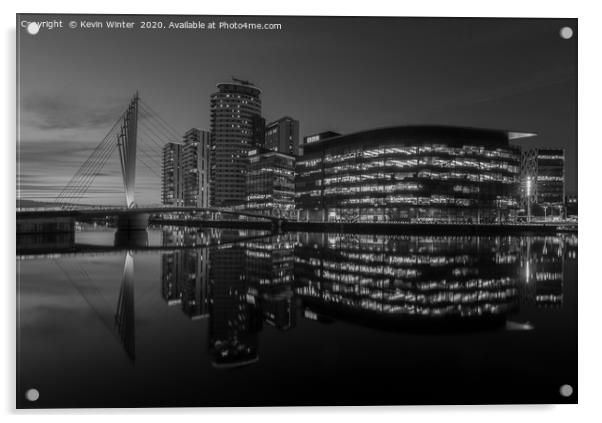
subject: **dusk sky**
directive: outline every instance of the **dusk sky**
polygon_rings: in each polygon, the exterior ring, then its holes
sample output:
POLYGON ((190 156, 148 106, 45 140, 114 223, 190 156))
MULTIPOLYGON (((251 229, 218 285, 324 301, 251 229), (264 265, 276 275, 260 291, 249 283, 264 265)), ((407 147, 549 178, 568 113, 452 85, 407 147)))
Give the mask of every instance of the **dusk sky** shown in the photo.
MULTIPOLYGON (((34 37, 18 26, 20 139, 20 198, 52 201, 120 115, 135 91, 181 134, 192 127, 209 130, 209 97, 218 82, 229 80, 231 76, 247 79, 262 89, 263 114, 268 122, 285 115, 300 120, 301 136, 328 130, 346 133, 378 127, 409 124, 445 124, 537 132, 539 137, 522 140, 522 146, 561 147, 566 148, 567 193, 577 192, 577 20, 549 19, 311 18, 279 17, 190 17, 164 16, 163 22, 193 20, 210 21, 282 23, 282 31, 222 30, 175 30, 43 29, 34 37), (566 25, 572 27, 576 35, 569 41, 560 37, 559 30, 566 25)), ((89 202, 124 203, 117 152, 90 191, 89 202)), ((160 182, 157 176, 139 164, 137 182, 139 204, 160 203, 160 182)), ((85 19, 80 15, 44 16, 21 15, 18 20, 38 21, 56 18, 65 21, 85 19)), ((158 20, 140 16, 117 16, 117 20, 158 20)), ((86 16, 90 20, 107 20, 108 16, 86 16)))

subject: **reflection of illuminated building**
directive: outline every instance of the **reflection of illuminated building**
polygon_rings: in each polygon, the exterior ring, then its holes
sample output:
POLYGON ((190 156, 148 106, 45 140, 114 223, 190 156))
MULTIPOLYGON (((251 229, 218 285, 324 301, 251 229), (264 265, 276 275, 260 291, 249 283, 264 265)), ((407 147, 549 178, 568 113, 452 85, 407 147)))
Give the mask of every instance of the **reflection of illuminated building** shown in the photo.
POLYGON ((302 220, 375 222, 380 221, 439 221, 484 222, 503 221, 514 216, 518 207, 520 152, 518 148, 510 145, 509 140, 534 135, 483 129, 436 126, 402 126, 372 130, 326 138, 307 137, 304 147, 304 156, 297 161, 296 204, 302 220))
MULTIPOLYGON (((178 250, 162 255, 162 296, 169 305, 180 304, 183 312, 193 319, 208 317, 209 248, 199 248, 178 250)), ((171 231, 165 230, 163 234, 163 242, 164 246, 202 245, 207 241, 204 233, 188 229, 171 231)))
POLYGON ((516 267, 518 246, 504 239, 453 237, 412 237, 369 235, 316 234, 308 235, 302 246, 295 249, 296 294, 310 307, 357 318, 373 318, 391 321, 441 324, 466 322, 499 323, 505 321, 506 315, 517 308, 519 296, 516 267))
POLYGON ((288 330, 296 325, 296 310, 292 287, 294 275, 294 248, 293 237, 290 233, 274 238, 266 238, 245 243, 246 263, 246 277, 249 283, 249 301, 257 306, 261 311, 263 319, 269 324, 283 330, 288 330))
POLYGON ((208 290, 209 248, 203 248, 195 250, 184 250, 163 254, 162 259, 162 293, 163 297, 168 304, 180 304, 183 312, 192 319, 208 317, 208 290))
POLYGON ((565 260, 565 250, 567 245, 567 241, 565 237, 527 237, 522 240, 523 250, 521 255, 522 259, 522 265, 523 285, 526 292, 525 297, 528 301, 534 300, 537 305, 545 307, 550 306, 558 306, 562 304, 563 300, 563 264, 565 260))
MULTIPOLYGON (((236 243, 219 245, 209 249, 211 262, 208 271, 209 288, 207 305, 209 313, 209 349, 215 367, 227 368, 247 365, 258 361, 259 333, 264 322, 282 331, 296 328, 298 313, 304 318, 326 324, 342 320, 365 326, 413 331, 479 330, 483 329, 530 330, 535 326, 529 322, 514 321, 509 317, 518 312, 519 307, 559 305, 563 299, 563 260, 577 258, 577 237, 569 235, 554 237, 474 237, 374 235, 314 233, 288 234, 247 240, 236 243)), ((175 273, 183 275, 193 274, 198 269, 187 259, 188 250, 164 256, 163 294, 167 302, 178 302, 186 312, 185 299, 194 296, 186 292, 186 277, 173 277, 175 273)), ((186 234, 172 234, 168 242, 185 243, 186 234)), ((235 230, 222 230, 219 235, 225 240, 240 234, 235 230)))
POLYGON ((210 350, 213 356, 213 364, 218 367, 233 367, 249 364, 258 360, 257 343, 257 333, 261 327, 261 320, 257 315, 255 307, 247 301, 248 284, 244 275, 245 253, 243 247, 236 245, 226 245, 212 249, 211 254, 210 279, 211 298, 210 307, 210 350))

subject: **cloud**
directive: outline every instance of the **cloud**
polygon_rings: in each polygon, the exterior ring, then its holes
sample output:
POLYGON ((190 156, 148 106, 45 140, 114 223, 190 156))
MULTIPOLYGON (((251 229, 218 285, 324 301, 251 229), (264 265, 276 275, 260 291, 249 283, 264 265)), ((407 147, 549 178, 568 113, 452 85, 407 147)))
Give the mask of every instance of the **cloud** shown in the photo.
POLYGON ((21 100, 22 112, 22 125, 37 129, 46 130, 79 129, 95 129, 106 128, 107 131, 117 120, 121 115, 125 108, 123 100, 113 100, 103 99, 100 103, 97 98, 89 98, 85 99, 57 94, 30 94, 21 100))

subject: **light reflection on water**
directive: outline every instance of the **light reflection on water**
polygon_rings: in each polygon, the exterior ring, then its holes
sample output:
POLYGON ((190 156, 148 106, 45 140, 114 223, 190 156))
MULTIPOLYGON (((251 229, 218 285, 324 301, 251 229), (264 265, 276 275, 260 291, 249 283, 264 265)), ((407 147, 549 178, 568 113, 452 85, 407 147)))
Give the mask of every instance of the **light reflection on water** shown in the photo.
POLYGON ((29 254, 19 261, 20 327, 19 392, 34 386, 42 392, 37 404, 27 404, 19 397, 19 406, 80 406, 362 404, 485 402, 559 402, 556 388, 565 383, 576 383, 576 331, 577 238, 574 234, 555 237, 465 237, 294 233, 267 237, 248 231, 216 229, 205 230, 168 228, 150 230, 146 246, 160 249, 139 248, 111 250, 115 237, 110 229, 78 231, 73 242, 86 247, 83 254, 70 246, 63 255, 29 254), (404 380, 404 387, 389 388, 393 380, 404 380), (510 383, 522 386, 509 394, 510 383), (109 247, 101 252, 94 252, 96 247, 109 247), (452 391, 454 383, 464 388, 452 391))

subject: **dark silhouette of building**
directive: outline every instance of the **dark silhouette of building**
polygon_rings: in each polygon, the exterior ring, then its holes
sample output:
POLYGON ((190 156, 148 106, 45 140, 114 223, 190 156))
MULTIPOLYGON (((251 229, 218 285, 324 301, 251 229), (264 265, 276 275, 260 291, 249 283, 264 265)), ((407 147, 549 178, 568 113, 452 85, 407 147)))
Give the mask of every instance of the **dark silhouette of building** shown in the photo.
POLYGON ((265 118, 258 115, 254 115, 252 119, 252 142, 254 147, 265 147, 265 139, 266 123, 265 118))
POLYGON ((265 147, 271 150, 295 156, 301 155, 300 151, 299 136, 299 121, 287 116, 286 116, 266 125, 265 136, 265 147))
POLYGON ((578 216, 578 196, 576 195, 567 195, 565 199, 566 209, 566 213, 567 217, 574 216, 578 216))
POLYGON ((217 84, 218 92, 211 95, 211 135, 210 204, 214 207, 238 206, 244 204, 246 199, 245 176, 248 154, 254 143, 254 122, 261 114, 261 108, 260 89, 247 81, 233 79, 232 81, 217 84))

